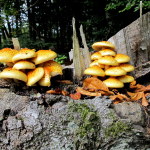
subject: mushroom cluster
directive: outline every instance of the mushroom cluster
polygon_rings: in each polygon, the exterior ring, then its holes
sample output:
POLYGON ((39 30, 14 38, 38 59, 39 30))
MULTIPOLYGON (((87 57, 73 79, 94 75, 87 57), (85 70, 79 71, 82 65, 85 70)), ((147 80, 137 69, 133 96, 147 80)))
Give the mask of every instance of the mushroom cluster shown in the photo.
POLYGON ((127 55, 118 53, 118 55, 115 50, 115 45, 108 41, 101 41, 99 42, 95 42, 92 46, 92 47, 95 51, 96 52, 92 53, 91 58, 92 62, 86 70, 85 68, 84 74, 87 75, 97 76, 101 77, 101 80, 105 83, 107 87, 112 88, 123 88, 125 83, 129 83, 133 81, 134 81, 134 77, 130 75, 128 75, 126 74, 134 70, 134 66, 133 66, 129 63, 130 61, 130 57, 127 55))
POLYGON ((15 79, 20 80, 26 83, 28 87, 29 86, 33 86, 36 84, 40 85, 41 86, 50 86, 51 84, 51 77, 53 77, 57 75, 62 75, 62 67, 60 64, 53 60, 53 59, 57 57, 57 53, 51 50, 41 50, 35 51, 34 49, 22 48, 20 51, 9 48, 4 48, 0 50, 0 61, 1 63, 5 63, 7 67, 1 72, 0 73, 0 78, 6 79, 10 78, 11 79, 15 79))

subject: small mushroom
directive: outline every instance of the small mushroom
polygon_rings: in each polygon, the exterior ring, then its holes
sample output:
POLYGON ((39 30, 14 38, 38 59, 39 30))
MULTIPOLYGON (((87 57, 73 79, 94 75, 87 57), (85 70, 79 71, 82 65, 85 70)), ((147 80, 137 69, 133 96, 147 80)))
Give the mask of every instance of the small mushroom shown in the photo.
POLYGON ((40 80, 44 75, 44 71, 43 67, 39 67, 35 68, 35 69, 28 72, 27 75, 28 80, 27 83, 28 86, 32 86, 40 80))
POLYGON ((12 61, 15 62, 21 60, 32 58, 36 56, 36 54, 34 49, 22 48, 24 49, 19 50, 18 53, 17 53, 13 56, 12 61))
POLYGON ((129 64, 120 64, 119 67, 120 67, 126 71, 127 72, 135 71, 133 70, 135 69, 133 65, 129 64))
POLYGON ((115 60, 119 63, 126 63, 130 61, 130 57, 128 55, 122 54, 118 54, 115 56, 115 60))
POLYGON ((108 49, 105 49, 98 52, 102 55, 100 56, 115 56, 116 54, 116 52, 112 50, 108 49))
POLYGON ((16 62, 13 67, 15 69, 19 69, 17 70, 24 69, 35 69, 35 65, 31 62, 25 60, 21 60, 21 61, 16 62))
POLYGON ((53 77, 58 75, 62 75, 63 73, 62 72, 63 68, 62 67, 59 63, 52 60, 50 60, 44 63, 39 65, 40 66, 44 67, 48 67, 50 70, 50 75, 53 77))
POLYGON ((5 63, 6 63, 7 66, 12 67, 13 65, 12 59, 15 54, 19 52, 16 50, 14 50, 10 48, 2 48, 4 49, 0 50, 0 62, 5 63))
POLYGON ((95 42, 92 46, 93 49, 98 51, 104 49, 110 49, 115 50, 115 45, 108 41, 102 41, 98 42, 95 42))
POLYGON ((98 63, 105 65, 108 65, 115 66, 119 65, 117 61, 111 56, 104 56, 98 60, 98 63))
POLYGON ((105 68, 105 65, 101 64, 98 63, 98 60, 94 60, 96 61, 91 62, 89 66, 90 67, 95 66, 99 66, 101 68, 105 68))
POLYGON ((91 55, 91 60, 97 60, 101 58, 103 56, 98 52, 96 52, 91 55))
POLYGON ((48 86, 48 88, 51 84, 51 74, 50 76, 51 72, 51 68, 50 70, 49 67, 43 67, 44 69, 44 75, 38 82, 39 85, 42 86, 48 86))
POLYGON ((129 75, 124 75, 117 78, 117 79, 124 83, 129 83, 134 81, 134 77, 133 77, 129 75))
POLYGON ((84 74, 88 75, 97 76, 104 77, 105 75, 105 74, 104 70, 97 66, 93 66, 91 67, 90 67, 84 70, 84 74))
POLYGON ((53 52, 55 51, 49 50, 39 50, 36 52, 37 56, 36 57, 31 59, 31 61, 35 63, 37 65, 45 62, 53 59, 57 57, 57 53, 53 52))
POLYGON ((108 67, 110 68, 106 69, 105 74, 108 76, 119 76, 126 75, 127 72, 123 69, 122 68, 117 66, 118 67, 108 67))
POLYGON ((0 73, 0 78, 6 79, 9 78, 13 79, 22 80, 22 81, 27 82, 27 78, 26 74, 21 71, 15 69, 8 67, 10 68, 6 68, 1 72, 0 73))
POLYGON ((113 77, 109 77, 109 78, 103 81, 103 82, 107 87, 112 88, 123 88, 124 87, 124 83, 117 79, 113 77))

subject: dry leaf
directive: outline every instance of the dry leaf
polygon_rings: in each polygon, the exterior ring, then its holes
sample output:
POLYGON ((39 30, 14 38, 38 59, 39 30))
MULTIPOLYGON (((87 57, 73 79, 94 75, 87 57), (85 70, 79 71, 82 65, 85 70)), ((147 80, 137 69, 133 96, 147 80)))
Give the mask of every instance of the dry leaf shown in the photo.
POLYGON ((90 78, 86 78, 83 82, 83 88, 85 89, 89 89, 90 91, 94 90, 92 91, 98 90, 109 91, 108 87, 100 80, 98 78, 92 77, 90 78))
POLYGON ((110 96, 110 99, 113 100, 125 101, 129 101, 129 99, 126 95, 122 94, 117 93, 119 94, 110 96))
POLYGON ((73 82, 69 80, 56 80, 56 82, 58 82, 62 84, 73 84, 73 82))
POLYGON ((126 93, 130 96, 131 100, 135 101, 140 100, 143 96, 143 92, 139 92, 135 93, 128 92, 126 93))
POLYGON ((70 97, 75 100, 79 100, 81 97, 81 93, 77 92, 73 94, 70 94, 70 97))
POLYGON ((101 93, 97 92, 91 92, 87 91, 80 87, 77 87, 76 91, 82 94, 82 95, 93 96, 101 96, 101 93))
POLYGON ((143 92, 142 103, 143 106, 148 106, 149 104, 146 98, 144 93, 143 92))
POLYGON ((54 90, 50 90, 46 91, 46 93, 51 94, 57 94, 60 95, 58 94, 62 95, 61 94, 65 96, 69 95, 68 94, 68 92, 60 89, 56 89, 54 90))

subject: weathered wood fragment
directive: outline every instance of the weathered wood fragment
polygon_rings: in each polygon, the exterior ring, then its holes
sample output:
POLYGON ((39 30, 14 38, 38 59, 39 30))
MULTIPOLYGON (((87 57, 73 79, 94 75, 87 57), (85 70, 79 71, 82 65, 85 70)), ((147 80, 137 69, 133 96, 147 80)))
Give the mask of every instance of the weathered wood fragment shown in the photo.
POLYGON ((74 72, 74 81, 79 82, 81 80, 83 73, 83 72, 85 69, 85 67, 83 61, 83 57, 80 52, 80 48, 76 32, 75 23, 75 18, 72 19, 73 31, 73 56, 74 72))
POLYGON ((13 42, 14 49, 19 50, 20 50, 20 44, 18 38, 12 38, 12 42, 13 42))
POLYGON ((135 78, 138 78, 147 74, 150 73, 150 32, 150 12, 148 12, 138 19, 123 29, 121 30, 109 39, 108 40, 116 45, 116 49, 117 53, 121 53, 129 55, 131 58, 130 64, 134 65, 136 68, 133 74, 135 78))
POLYGON ((83 27, 81 24, 80 29, 80 35, 82 40, 83 46, 84 47, 82 51, 81 51, 83 55, 84 62, 85 68, 88 68, 91 62, 90 55, 91 57, 88 46, 87 45, 85 35, 83 31, 83 27))

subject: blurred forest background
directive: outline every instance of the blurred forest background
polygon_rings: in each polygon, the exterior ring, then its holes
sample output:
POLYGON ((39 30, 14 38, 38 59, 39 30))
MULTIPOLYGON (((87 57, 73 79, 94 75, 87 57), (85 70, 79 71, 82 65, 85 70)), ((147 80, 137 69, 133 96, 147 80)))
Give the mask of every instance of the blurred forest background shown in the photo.
MULTIPOLYGON (((106 40, 120 30, 135 20, 139 17, 139 8, 140 0, 128 0, 124 1, 118 0, 0 0, 0 48, 9 47, 13 47, 11 39, 13 37, 18 37, 20 44, 22 48, 33 48, 38 50, 41 49, 50 49, 54 50, 60 54, 66 54, 71 50, 72 46, 72 17, 75 17, 76 21, 76 27, 78 35, 80 42, 79 28, 82 23, 83 28, 89 48, 91 49, 91 44, 97 41, 106 40)), ((150 10, 150 1, 143 1, 143 14, 150 10)))

